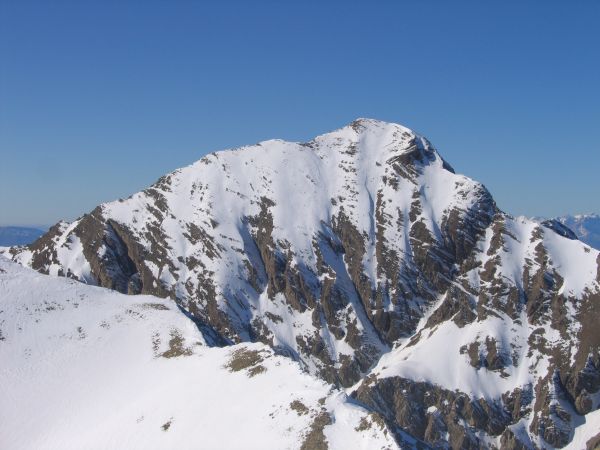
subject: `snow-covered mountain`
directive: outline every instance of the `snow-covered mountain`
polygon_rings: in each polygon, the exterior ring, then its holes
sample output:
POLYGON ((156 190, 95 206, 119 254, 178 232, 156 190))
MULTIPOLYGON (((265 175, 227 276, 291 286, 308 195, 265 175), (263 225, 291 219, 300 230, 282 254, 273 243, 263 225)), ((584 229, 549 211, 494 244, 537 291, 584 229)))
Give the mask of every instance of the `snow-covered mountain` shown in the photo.
POLYGON ((381 418, 349 400, 346 394, 307 374, 291 359, 276 355, 271 348, 259 343, 246 343, 225 347, 209 347, 195 323, 180 312, 175 303, 150 296, 128 296, 106 289, 83 285, 72 280, 43 276, 0 257, 0 396, 0 447, 8 449, 158 449, 177 448, 262 449, 316 448, 325 441, 331 448, 398 448, 381 418))
POLYGON ((159 179, 153 186, 124 200, 104 204, 72 223, 59 223, 32 245, 4 251, 7 257, 46 274, 64 276, 123 292, 170 298, 195 321, 207 346, 260 342, 303 365, 308 372, 346 391, 383 419, 399 445, 410 447, 413 438, 435 447, 469 448, 494 447, 512 448, 561 447, 589 438, 589 425, 600 403, 600 335, 595 328, 600 315, 600 252, 568 236, 554 225, 514 218, 500 211, 484 186, 455 172, 426 139, 399 125, 362 118, 345 127, 302 144, 273 140, 242 148, 210 154, 194 164, 159 179))
POLYGON ((600 249, 600 215, 596 214, 582 214, 578 215, 570 215, 559 217, 555 219, 573 231, 581 241, 597 249, 600 249))

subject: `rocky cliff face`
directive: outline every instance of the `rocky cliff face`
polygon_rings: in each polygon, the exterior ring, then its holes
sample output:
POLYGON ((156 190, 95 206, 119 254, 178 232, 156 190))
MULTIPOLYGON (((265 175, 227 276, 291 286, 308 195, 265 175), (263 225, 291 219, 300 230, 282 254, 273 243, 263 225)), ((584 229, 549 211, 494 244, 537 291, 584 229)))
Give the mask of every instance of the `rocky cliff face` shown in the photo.
POLYGON ((501 212, 484 186, 453 171, 426 139, 399 125, 363 119, 303 144, 269 140, 253 146, 210 154, 196 163, 165 176, 149 188, 125 200, 104 204, 71 224, 59 223, 32 246, 9 249, 10 258, 48 274, 67 276, 130 294, 145 293, 171 298, 199 324, 208 343, 219 345, 258 340, 305 364, 307 370, 338 386, 351 387, 355 397, 381 415, 402 443, 407 433, 430 446, 460 448, 500 447, 511 448, 562 447, 571 441, 575 427, 600 404, 600 334, 593 329, 600 315, 600 275, 598 252, 547 225, 513 218, 501 212))

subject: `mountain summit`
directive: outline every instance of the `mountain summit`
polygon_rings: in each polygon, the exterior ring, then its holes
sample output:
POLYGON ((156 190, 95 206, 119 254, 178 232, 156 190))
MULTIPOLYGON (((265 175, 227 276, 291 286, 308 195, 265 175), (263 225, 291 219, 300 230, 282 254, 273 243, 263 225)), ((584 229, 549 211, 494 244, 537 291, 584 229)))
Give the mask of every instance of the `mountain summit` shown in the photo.
POLYGON ((192 165, 167 174, 149 188, 126 199, 103 204, 72 223, 59 223, 33 244, 4 251, 9 258, 44 273, 68 277, 130 294, 149 294, 173 299, 197 324, 207 345, 223 346, 246 341, 267 343, 277 353, 300 361, 307 371, 347 391, 382 417, 400 445, 414 438, 433 447, 472 448, 490 447, 517 448, 562 447, 571 443, 585 417, 596 417, 600 399, 600 334, 595 330, 600 316, 599 252, 531 220, 516 219, 500 211, 484 185, 456 173, 425 138, 400 125, 362 118, 347 126, 302 144, 275 140, 208 155, 192 165))

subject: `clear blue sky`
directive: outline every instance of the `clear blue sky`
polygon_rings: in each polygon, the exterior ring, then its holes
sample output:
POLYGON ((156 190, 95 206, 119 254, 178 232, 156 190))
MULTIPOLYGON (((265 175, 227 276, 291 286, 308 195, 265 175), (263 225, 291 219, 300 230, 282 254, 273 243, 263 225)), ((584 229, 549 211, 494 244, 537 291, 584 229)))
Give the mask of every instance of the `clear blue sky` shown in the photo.
POLYGON ((54 1, 0 0, 0 224, 50 224, 61 218, 73 219, 102 202, 130 195, 167 172, 197 160, 207 152, 273 138, 303 140, 341 126, 360 116, 400 122, 427 136, 456 169, 486 184, 501 208, 513 214, 542 215, 600 211, 600 3, 596 1, 361 1, 211 1, 54 1))

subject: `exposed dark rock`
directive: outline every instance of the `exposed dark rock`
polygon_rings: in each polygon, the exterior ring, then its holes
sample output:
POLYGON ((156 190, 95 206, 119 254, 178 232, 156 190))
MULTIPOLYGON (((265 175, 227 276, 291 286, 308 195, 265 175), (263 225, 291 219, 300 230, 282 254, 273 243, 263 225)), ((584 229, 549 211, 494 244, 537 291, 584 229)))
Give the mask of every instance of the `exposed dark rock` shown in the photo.
POLYGON ((578 239, 576 234, 568 227, 557 220, 553 219, 542 221, 542 225, 546 227, 551 229, 560 235, 569 239, 574 240, 578 239))
POLYGON ((600 433, 598 433, 598 434, 591 438, 586 442, 586 450, 596 450, 600 449, 600 433))
POLYGON ((360 401, 380 412, 388 423, 390 429, 395 429, 399 426, 402 430, 432 446, 441 446, 445 441, 444 435, 448 434, 448 442, 453 449, 474 448, 483 448, 486 444, 477 437, 477 430, 482 430, 493 436, 498 436, 512 423, 518 421, 519 417, 513 417, 501 403, 487 403, 484 399, 475 400, 462 393, 448 391, 429 383, 417 382, 398 377, 375 379, 369 383, 365 382, 353 395, 360 401))
POLYGON ((524 442, 521 438, 516 435, 511 429, 507 428, 502 434, 500 439, 501 449, 508 450, 527 450, 535 448, 534 444, 528 439, 524 442))

